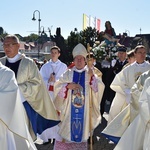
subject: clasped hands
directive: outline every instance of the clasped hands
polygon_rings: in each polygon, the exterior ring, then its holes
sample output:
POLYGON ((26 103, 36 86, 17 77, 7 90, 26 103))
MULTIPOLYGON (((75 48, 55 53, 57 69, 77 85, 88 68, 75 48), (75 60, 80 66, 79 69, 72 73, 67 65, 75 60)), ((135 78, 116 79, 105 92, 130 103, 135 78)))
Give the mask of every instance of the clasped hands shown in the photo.
MULTIPOLYGON (((70 82, 67 86, 67 88, 72 90, 76 90, 80 89, 81 86, 80 85, 73 82, 71 84, 70 82)), ((93 70, 90 68, 89 67, 88 74, 90 76, 90 80, 93 75, 93 70)))
POLYGON ((55 75, 52 73, 50 76, 49 80, 47 81, 50 82, 55 82, 55 75))
POLYGON ((72 90, 76 90, 80 89, 81 86, 78 84, 71 82, 73 83, 69 83, 67 86, 67 88, 72 90))

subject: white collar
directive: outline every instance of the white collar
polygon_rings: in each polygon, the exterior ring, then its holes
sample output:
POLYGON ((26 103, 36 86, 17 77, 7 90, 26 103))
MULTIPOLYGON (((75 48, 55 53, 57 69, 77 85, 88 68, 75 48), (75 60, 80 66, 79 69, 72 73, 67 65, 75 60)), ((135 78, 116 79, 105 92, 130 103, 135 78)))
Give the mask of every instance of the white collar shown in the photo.
POLYGON ((15 57, 11 58, 7 57, 8 62, 13 63, 19 60, 20 59, 21 59, 22 54, 20 53, 18 53, 15 57))
POLYGON ((144 61, 144 62, 140 64, 136 62, 134 62, 137 66, 144 67, 146 63, 146 61, 144 61))
POLYGON ((75 67, 74 66, 73 70, 80 73, 86 70, 86 66, 82 69, 80 69, 80 70, 75 67))
POLYGON ((55 62, 52 61, 52 59, 50 59, 50 63, 52 64, 56 64, 56 65, 60 63, 60 60, 59 59, 55 62))

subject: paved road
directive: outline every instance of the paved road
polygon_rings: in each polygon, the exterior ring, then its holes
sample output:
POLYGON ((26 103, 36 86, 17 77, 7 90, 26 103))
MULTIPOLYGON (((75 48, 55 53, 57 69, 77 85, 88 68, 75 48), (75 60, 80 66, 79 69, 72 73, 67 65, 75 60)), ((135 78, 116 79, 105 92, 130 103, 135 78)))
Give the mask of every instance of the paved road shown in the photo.
MULTIPOLYGON (((113 150, 115 146, 115 144, 109 143, 109 142, 102 134, 101 136, 101 131, 106 127, 107 123, 108 114, 106 113, 102 116, 104 116, 102 119, 102 123, 95 129, 94 134, 94 138, 93 136, 94 141, 93 150, 113 150)), ((44 145, 40 145, 36 144, 38 150, 53 150, 53 145, 49 143, 50 144, 44 145)), ((109 105, 107 106, 106 104, 106 109, 108 113, 109 105)))

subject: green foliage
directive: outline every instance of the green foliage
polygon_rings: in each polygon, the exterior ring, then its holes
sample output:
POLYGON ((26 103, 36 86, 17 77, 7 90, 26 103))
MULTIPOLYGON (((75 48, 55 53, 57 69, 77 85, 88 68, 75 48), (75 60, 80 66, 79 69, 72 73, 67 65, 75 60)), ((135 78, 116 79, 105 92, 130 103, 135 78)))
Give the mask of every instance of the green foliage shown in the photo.
MULTIPOLYGON (((66 60, 64 62, 68 64, 72 61, 73 61, 72 55, 72 51, 75 46, 79 43, 82 43, 87 49, 87 44, 89 43, 91 48, 94 53, 97 60, 97 61, 101 61, 102 60, 107 56, 109 56, 111 60, 114 56, 115 58, 115 52, 112 47, 108 47, 104 46, 104 47, 99 45, 104 39, 100 33, 94 28, 89 27, 85 30, 81 31, 78 31, 75 27, 74 31, 71 31, 70 34, 66 40, 65 39, 63 44, 62 36, 56 36, 53 38, 50 39, 57 43, 58 47, 59 45, 63 51, 62 60, 66 60)), ((41 44, 49 40, 49 39, 46 33, 41 35, 40 37, 36 34, 33 33, 28 36, 23 37, 20 39, 20 37, 18 37, 20 40, 27 42, 38 42, 41 44)), ((4 33, 0 36, 3 37, 8 34, 5 32, 4 31, 2 27, 0 29, 0 35, 2 32, 4 33)))
POLYGON ((95 28, 88 27, 87 29, 80 32, 80 36, 82 37, 82 41, 81 41, 84 46, 88 45, 86 44, 89 43, 92 48, 93 46, 96 40, 97 41, 98 40, 99 42, 100 38, 99 40, 100 34, 98 31, 97 32, 95 28))
POLYGON ((0 34, 1 36, 4 32, 3 28, 1 26, 0 28, 0 34))
POLYGON ((37 41, 38 37, 38 35, 33 33, 28 36, 24 37, 23 36, 23 41, 29 42, 33 42, 37 41))
POLYGON ((100 41, 101 37, 100 38, 100 33, 98 31, 97 32, 95 28, 88 27, 87 29, 83 31, 77 32, 77 28, 76 31, 71 31, 70 34, 67 39, 67 43, 68 47, 72 53, 73 48, 79 43, 81 43, 86 47, 87 47, 87 43, 89 43, 92 48, 96 40, 100 41))
POLYGON ((77 28, 75 31, 71 31, 69 36, 68 37, 66 41, 67 46, 68 45, 69 56, 71 59, 72 55, 72 51, 75 46, 79 43, 81 43, 86 47, 87 47, 87 43, 91 44, 90 45, 91 48, 92 46, 92 51, 93 51, 97 60, 98 61, 99 61, 103 60, 106 56, 107 55, 108 55, 106 51, 106 48, 104 47, 99 47, 99 43, 104 40, 101 34, 97 31, 96 30, 95 28, 88 27, 87 29, 79 32, 77 32, 77 28), (98 42, 98 44, 95 44, 95 42, 98 42))
POLYGON ((2 27, 0 27, 0 40, 3 41, 3 38, 7 35, 7 31, 6 33, 2 27))

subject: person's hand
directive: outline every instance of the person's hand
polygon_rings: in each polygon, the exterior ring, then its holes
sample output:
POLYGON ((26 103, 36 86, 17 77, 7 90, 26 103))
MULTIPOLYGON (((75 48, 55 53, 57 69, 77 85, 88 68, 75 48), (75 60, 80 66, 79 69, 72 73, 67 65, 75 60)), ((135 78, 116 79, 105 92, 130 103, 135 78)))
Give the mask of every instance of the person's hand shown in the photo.
POLYGON ((55 75, 53 73, 50 75, 49 82, 55 82, 55 75))
POLYGON ((87 64, 90 69, 93 65, 93 59, 89 58, 87 58, 87 64))
POLYGON ((76 90, 80 88, 80 85, 75 83, 69 83, 67 86, 67 88, 72 90, 76 90))
POLYGON ((93 70, 90 68, 89 67, 88 73, 91 78, 93 75, 93 70))

